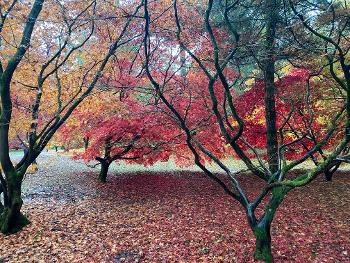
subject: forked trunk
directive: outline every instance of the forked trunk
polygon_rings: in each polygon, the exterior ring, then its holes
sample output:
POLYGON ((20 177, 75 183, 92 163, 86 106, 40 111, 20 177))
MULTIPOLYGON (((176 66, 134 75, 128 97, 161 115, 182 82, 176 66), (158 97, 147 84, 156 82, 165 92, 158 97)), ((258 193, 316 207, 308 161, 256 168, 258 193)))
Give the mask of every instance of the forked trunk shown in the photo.
POLYGON ((108 171, 109 169, 110 163, 106 162, 101 162, 101 168, 99 176, 99 181, 102 182, 106 182, 107 180, 108 171))
POLYGON ((28 219, 21 213, 21 209, 23 202, 21 196, 21 180, 12 174, 11 176, 6 177, 9 178, 7 185, 8 204, 3 207, 3 210, 0 216, 0 229, 2 233, 7 234, 15 233, 22 229, 25 226, 30 223, 28 219))

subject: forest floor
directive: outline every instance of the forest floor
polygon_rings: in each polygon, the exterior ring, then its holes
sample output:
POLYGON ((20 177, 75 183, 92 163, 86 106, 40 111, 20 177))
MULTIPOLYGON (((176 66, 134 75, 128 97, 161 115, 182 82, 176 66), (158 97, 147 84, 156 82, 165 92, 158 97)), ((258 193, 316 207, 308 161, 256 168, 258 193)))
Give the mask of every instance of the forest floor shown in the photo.
MULTIPOLYGON (((96 181, 97 171, 67 157, 44 153, 39 159, 39 171, 34 174, 29 174, 24 181, 23 210, 32 223, 18 234, 8 236, 0 235, 0 262, 238 262, 253 262, 252 257, 254 245, 254 238, 247 225, 245 214, 239 204, 226 195, 221 189, 200 173, 187 171, 158 172, 152 171, 126 172, 115 174, 118 169, 114 168, 106 184, 101 184, 96 181)), ((272 228, 273 250, 276 262, 350 262, 350 176, 345 171, 335 175, 333 182, 324 182, 322 176, 307 187, 291 191, 278 211, 272 228)), ((249 176, 245 176, 242 180, 242 185, 252 195, 256 193, 255 189, 261 184, 249 176)))

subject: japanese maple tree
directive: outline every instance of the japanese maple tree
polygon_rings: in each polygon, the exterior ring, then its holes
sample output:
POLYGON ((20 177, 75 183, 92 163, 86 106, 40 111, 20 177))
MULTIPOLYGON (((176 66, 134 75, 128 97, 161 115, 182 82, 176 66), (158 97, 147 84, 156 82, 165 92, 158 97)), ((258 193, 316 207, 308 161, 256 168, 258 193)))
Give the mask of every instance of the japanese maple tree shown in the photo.
POLYGON ((14 0, 1 3, 1 11, 0 32, 2 41, 0 43, 0 94, 1 98, 0 111, 0 142, 1 184, 4 191, 4 203, 0 205, 0 230, 4 233, 12 233, 18 231, 29 222, 21 212, 22 203, 21 190, 22 181, 28 168, 35 160, 57 131, 79 105, 91 92, 98 82, 103 71, 116 50, 135 37, 130 31, 133 17, 139 10, 141 6, 132 4, 128 7, 120 7, 111 5, 107 8, 94 1, 74 1, 64 2, 37 0, 30 4, 14 0), (29 103, 30 115, 30 127, 23 127, 23 134, 28 133, 28 150, 19 163, 14 165, 10 157, 10 135, 9 131, 12 120, 17 118, 13 111, 13 102, 16 96, 16 90, 26 89, 29 103), (110 34, 110 38, 102 44, 97 42, 99 36, 94 32, 99 28, 103 28, 103 21, 118 20, 118 24, 110 34), (100 20, 95 17, 106 18, 100 20))
MULTIPOLYGON (((296 159, 308 153, 326 135, 331 119, 327 116, 332 116, 333 113, 341 110, 345 98, 335 88, 335 83, 329 80, 326 76, 321 75, 313 76, 307 69, 292 69, 285 75, 281 77, 275 82, 276 90, 276 106, 278 135, 284 144, 291 144, 280 153, 286 161, 296 159), (293 143, 296 138, 297 142, 293 143)), ((244 143, 247 149, 253 147, 263 152, 266 139, 266 135, 264 115, 264 82, 261 80, 256 80, 255 84, 250 87, 241 95, 236 97, 235 101, 239 114, 246 123, 246 127, 242 135, 247 139, 244 143)), ((321 160, 327 159, 326 152, 332 149, 337 143, 345 127, 341 125, 334 130, 334 135, 315 153, 311 155, 310 159, 317 166, 321 160)), ((336 161, 324 169, 326 180, 331 180, 334 172, 340 167, 341 161, 336 161)))
MULTIPOLYGON (((230 196, 241 204, 246 214, 249 225, 256 238, 255 258, 267 262, 273 262, 270 228, 276 212, 287 193, 293 189, 308 184, 336 162, 347 159, 343 154, 346 150, 350 137, 349 129, 350 121, 350 96, 348 92, 350 80, 350 66, 345 57, 348 51, 347 40, 343 35, 348 20, 343 20, 334 15, 332 20, 342 25, 337 32, 332 26, 328 35, 323 33, 329 30, 328 24, 323 24, 319 32, 310 21, 303 16, 315 15, 302 5, 301 10, 297 9, 298 1, 289 1, 289 5, 282 5, 280 1, 273 0, 259 1, 254 1, 251 6, 244 5, 243 1, 208 1, 204 13, 197 5, 175 0, 173 4, 173 22, 172 27, 181 49, 186 51, 189 63, 194 65, 187 70, 206 75, 203 94, 208 93, 210 100, 207 108, 215 120, 219 133, 226 142, 220 145, 222 149, 229 148, 237 157, 243 161, 248 171, 265 182, 258 196, 251 198, 242 187, 234 169, 225 165, 217 154, 211 150, 198 138, 201 132, 193 132, 193 123, 188 121, 191 110, 183 111, 174 100, 173 92, 168 87, 171 81, 167 79, 168 74, 158 64, 160 60, 156 55, 159 48, 170 44, 169 38, 165 39, 156 27, 158 18, 153 12, 153 3, 144 1, 145 32, 143 49, 144 53, 145 74, 154 88, 156 94, 179 124, 186 136, 186 142, 195 159, 195 163, 202 169, 205 174, 219 183, 230 196), (316 101, 321 100, 319 90, 313 91, 307 87, 308 83, 300 79, 301 72, 295 75, 295 71, 276 82, 276 76, 279 72, 278 65, 288 66, 289 61, 282 59, 287 55, 295 59, 284 44, 285 36, 289 34, 289 26, 280 26, 282 16, 285 15, 283 22, 293 27, 295 23, 302 23, 304 32, 311 39, 317 37, 317 43, 325 46, 328 60, 321 68, 319 72, 323 72, 326 67, 330 68, 332 85, 341 88, 344 99, 335 102, 329 110, 325 128, 309 142, 310 125, 316 125, 313 130, 322 126, 320 120, 313 122, 311 116, 304 116, 307 112, 307 107, 315 107, 312 111, 317 112, 316 105, 309 105, 307 96, 301 100, 300 89, 287 94, 290 82, 293 78, 294 87, 300 86, 316 97, 316 101), (261 72, 261 81, 256 80, 254 90, 237 97, 237 87, 244 87, 245 76, 250 74, 249 66, 261 72), (297 174, 290 171, 319 153, 321 149, 327 149, 327 153, 315 163, 315 168, 297 174), (210 171, 203 159, 203 155, 215 162, 227 176, 227 181, 210 171), (202 18, 205 30, 190 27, 193 17, 202 18), (250 117, 245 110, 247 105, 252 108, 261 106, 250 117), (298 151, 290 162, 286 162, 286 154, 292 151, 298 151), (342 76, 333 73, 338 61, 342 76), (190 12, 197 12, 197 16, 188 17, 190 12), (303 118, 311 120, 305 127, 303 118), (236 69, 237 74, 230 74, 230 69, 236 69), (244 24, 245 18, 255 22, 244 24), (249 29, 249 36, 241 29, 249 29), (254 48, 250 47, 253 40, 254 48), (283 105, 286 109, 280 110, 283 105), (262 154, 258 148, 263 149, 262 154), (301 123, 300 127, 295 126, 301 123)), ((335 11, 326 5, 319 5, 309 2, 310 9, 315 8, 322 13, 335 11)), ((179 68, 170 58, 163 65, 172 64, 174 68, 179 68)), ((338 4, 339 12, 347 6, 338 4)), ((311 78, 316 82, 318 74, 311 78)))
MULTIPOLYGON (((145 165, 150 165, 158 161, 168 161, 171 155, 178 159, 185 158, 186 153, 179 151, 175 154, 176 150, 187 149, 181 140, 182 134, 177 125, 170 119, 159 113, 156 107, 146 106, 135 99, 129 98, 122 101, 124 102, 118 102, 118 97, 114 96, 115 101, 114 105, 119 104, 124 104, 122 109, 113 114, 105 111, 101 114, 94 114, 93 117, 85 112, 78 112, 80 123, 73 128, 84 129, 83 134, 84 138, 89 138, 89 144, 84 153, 75 155, 75 158, 80 158, 88 162, 96 159, 101 167, 99 177, 100 182, 106 182, 109 167, 113 161, 123 160, 129 163, 139 163, 145 165)), ((68 137, 71 132, 67 131, 68 137)))

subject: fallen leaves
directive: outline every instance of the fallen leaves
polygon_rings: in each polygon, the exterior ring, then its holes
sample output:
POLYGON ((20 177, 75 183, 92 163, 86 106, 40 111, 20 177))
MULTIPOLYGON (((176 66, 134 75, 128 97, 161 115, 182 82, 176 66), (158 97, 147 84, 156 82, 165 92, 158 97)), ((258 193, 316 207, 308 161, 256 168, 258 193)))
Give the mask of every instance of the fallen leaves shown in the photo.
MULTIPOLYGON (((24 211, 33 223, 17 234, 9 236, 0 236, 0 257, 5 262, 253 262, 254 238, 248 227, 244 213, 239 205, 224 194, 222 190, 201 174, 188 172, 176 173, 145 173, 123 174, 110 177, 109 183, 102 185, 97 182, 95 173, 60 172, 49 166, 46 171, 28 177, 26 183, 31 184, 34 180, 38 184, 35 193, 29 189, 25 196, 24 211), (45 181, 46 172, 50 170, 49 181, 45 181), (55 185, 46 185, 51 180, 57 180, 55 185)), ((350 177, 344 173, 335 175, 334 182, 324 183, 321 178, 305 188, 292 191, 278 211, 272 229, 274 255, 277 262, 350 262, 350 213, 348 203, 350 199, 350 177)), ((253 195, 255 181, 247 175, 243 180, 243 186, 248 187, 253 195)))

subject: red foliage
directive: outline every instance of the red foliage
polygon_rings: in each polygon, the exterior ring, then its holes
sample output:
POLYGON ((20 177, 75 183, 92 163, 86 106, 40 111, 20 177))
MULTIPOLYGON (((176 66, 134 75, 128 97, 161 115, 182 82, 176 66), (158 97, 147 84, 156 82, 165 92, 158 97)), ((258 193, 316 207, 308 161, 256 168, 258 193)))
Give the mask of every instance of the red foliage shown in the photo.
POLYGON ((136 103, 128 103, 130 113, 123 115, 115 115, 103 121, 96 126, 86 131, 85 136, 91 138, 91 143, 89 147, 82 157, 88 161, 102 155, 102 148, 106 141, 110 141, 113 145, 111 149, 111 157, 119 153, 132 142, 135 136, 140 136, 131 149, 123 158, 133 162, 149 165, 157 161, 167 161, 174 151, 175 145, 181 145, 179 130, 174 124, 156 112, 142 112, 148 108, 142 108, 136 103))
MULTIPOLYGON (((325 136, 334 113, 339 111, 340 103, 336 100, 328 100, 335 93, 331 89, 332 83, 325 80, 313 80, 307 70, 293 69, 289 74, 282 77, 276 81, 277 92, 276 97, 277 127, 279 131, 279 138, 283 134, 285 144, 304 136, 304 138, 288 147, 286 151, 286 156, 290 158, 295 158, 307 152, 305 146, 310 149, 325 136)), ((264 82, 258 79, 251 89, 236 98, 236 104, 240 115, 245 121, 245 125, 244 136, 250 144, 258 148, 264 149, 266 144, 266 135, 264 103, 264 82)), ((341 136, 342 126, 340 126, 328 142, 324 147, 326 149, 338 142, 337 137, 341 136)))

